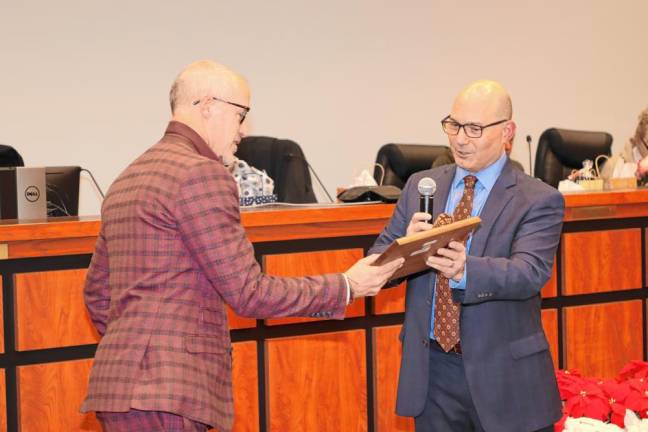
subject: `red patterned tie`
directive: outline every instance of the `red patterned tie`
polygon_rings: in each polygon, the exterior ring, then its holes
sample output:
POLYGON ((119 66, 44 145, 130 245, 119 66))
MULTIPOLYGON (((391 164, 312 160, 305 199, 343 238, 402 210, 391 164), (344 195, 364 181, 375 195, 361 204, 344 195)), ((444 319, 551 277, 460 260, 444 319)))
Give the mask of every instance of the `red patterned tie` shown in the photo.
MULTIPOLYGON (((437 273, 435 296, 435 308, 434 337, 441 347, 447 352, 454 348, 459 343, 460 337, 459 321, 460 315, 460 304, 453 301, 448 279, 440 273, 437 273)), ((477 180, 475 176, 469 175, 464 178, 464 191, 460 201, 453 213, 453 219, 456 221, 470 217, 472 210, 475 184, 477 180)))

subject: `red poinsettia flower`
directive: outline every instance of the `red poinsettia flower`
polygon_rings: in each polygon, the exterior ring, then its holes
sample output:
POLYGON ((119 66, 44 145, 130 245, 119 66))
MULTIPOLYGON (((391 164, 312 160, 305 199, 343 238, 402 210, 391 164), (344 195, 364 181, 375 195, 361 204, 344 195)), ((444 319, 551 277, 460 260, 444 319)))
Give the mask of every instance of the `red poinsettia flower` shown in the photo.
POLYGON ((630 386, 628 382, 618 382, 615 380, 606 380, 599 384, 607 398, 611 409, 611 416, 610 421, 623 429, 626 407, 625 402, 631 391, 630 386))
POLYGON ((574 370, 560 370, 556 372, 556 377, 559 389, 561 401, 565 401, 576 394, 578 394, 580 390, 580 386, 582 386, 585 380, 581 375, 578 370, 572 369, 574 370))
POLYGON ((566 400, 563 411, 571 417, 575 418, 582 417, 587 417, 603 421, 607 421, 611 412, 611 408, 608 399, 600 386, 593 380, 585 380, 581 383, 574 382, 566 388, 566 393, 573 395, 566 400))
POLYGON ((634 360, 629 363, 622 369, 617 378, 618 381, 625 381, 633 378, 642 379, 648 379, 648 362, 634 360))
POLYGON ((648 418, 648 379, 636 378, 627 381, 630 388, 630 391, 625 400, 625 406, 629 409, 635 411, 642 418, 648 418))
POLYGON ((562 432, 564 431, 565 423, 568 417, 568 415, 567 414, 563 414, 562 418, 554 425, 554 432, 562 432))

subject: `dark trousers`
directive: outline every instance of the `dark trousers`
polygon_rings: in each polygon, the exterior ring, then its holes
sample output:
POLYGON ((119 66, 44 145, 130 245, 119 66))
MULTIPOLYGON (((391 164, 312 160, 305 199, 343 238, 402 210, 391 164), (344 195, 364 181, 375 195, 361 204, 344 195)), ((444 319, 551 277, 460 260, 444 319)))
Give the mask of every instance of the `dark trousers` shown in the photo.
MULTIPOLYGON (((460 355, 453 353, 445 353, 435 341, 430 341, 430 368, 427 399, 423 412, 415 420, 416 432, 485 432, 480 422, 468 388, 462 359, 460 355)), ((536 432, 551 432, 555 429, 551 426, 536 432)))
POLYGON ((206 432, 209 428, 207 425, 173 414, 165 412, 149 411, 143 411, 132 409, 127 412, 97 412, 96 416, 102 426, 104 432, 206 432))

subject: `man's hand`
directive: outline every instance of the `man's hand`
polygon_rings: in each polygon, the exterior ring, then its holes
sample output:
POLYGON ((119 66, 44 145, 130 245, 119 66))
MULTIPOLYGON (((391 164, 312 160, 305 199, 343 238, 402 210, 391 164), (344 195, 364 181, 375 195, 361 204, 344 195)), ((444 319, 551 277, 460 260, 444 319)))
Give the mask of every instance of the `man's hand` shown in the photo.
POLYGON ((464 273, 466 260, 466 250, 464 244, 456 241, 449 242, 448 248, 442 248, 437 251, 437 255, 427 257, 426 264, 435 269, 447 278, 459 282, 462 278, 464 273))
POLYGON ((390 278, 396 270, 402 266, 404 259, 399 259, 380 266, 374 266, 370 265, 378 258, 379 254, 374 254, 361 259, 345 272, 345 274, 349 281, 352 295, 354 299, 367 296, 375 296, 390 278))
POLYGON ((427 213, 419 212, 414 213, 406 231, 406 235, 408 236, 418 232, 424 231, 432 229, 433 225, 430 223, 431 215, 427 213))

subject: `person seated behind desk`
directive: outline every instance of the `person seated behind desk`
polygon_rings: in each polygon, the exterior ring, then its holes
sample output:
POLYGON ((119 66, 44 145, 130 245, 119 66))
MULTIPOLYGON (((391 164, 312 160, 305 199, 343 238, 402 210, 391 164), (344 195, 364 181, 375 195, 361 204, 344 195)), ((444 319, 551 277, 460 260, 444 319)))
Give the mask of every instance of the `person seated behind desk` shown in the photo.
MULTIPOLYGON (((431 168, 435 168, 441 166, 455 163, 455 159, 450 147, 448 147, 445 153, 436 158, 433 162, 431 168)), ((524 167, 517 161, 510 159, 512 167, 524 173, 524 167)), ((512 150, 512 139, 505 147, 505 152, 509 157, 512 150)))
POLYGON ((640 113, 634 136, 627 141, 622 156, 626 162, 637 162, 636 177, 642 180, 648 176, 648 106, 640 113))

